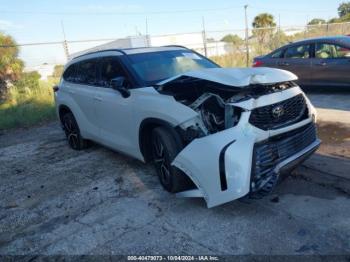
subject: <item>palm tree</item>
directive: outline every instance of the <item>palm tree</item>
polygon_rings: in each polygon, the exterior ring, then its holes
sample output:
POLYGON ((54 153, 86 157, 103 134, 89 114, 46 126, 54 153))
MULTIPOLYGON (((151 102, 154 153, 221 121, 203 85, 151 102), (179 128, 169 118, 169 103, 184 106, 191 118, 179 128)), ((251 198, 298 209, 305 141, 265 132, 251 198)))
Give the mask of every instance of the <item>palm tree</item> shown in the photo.
POLYGON ((264 48, 267 43, 272 37, 275 30, 276 24, 274 21, 274 16, 268 13, 262 13, 255 17, 253 22, 252 25, 254 29, 253 30, 253 34, 257 39, 259 43, 258 47, 259 51, 259 53, 262 53, 264 48))
POLYGON ((275 21, 274 23, 274 19, 273 15, 272 15, 268 13, 262 13, 255 17, 253 22, 252 25, 255 28, 275 27, 276 25, 275 21))

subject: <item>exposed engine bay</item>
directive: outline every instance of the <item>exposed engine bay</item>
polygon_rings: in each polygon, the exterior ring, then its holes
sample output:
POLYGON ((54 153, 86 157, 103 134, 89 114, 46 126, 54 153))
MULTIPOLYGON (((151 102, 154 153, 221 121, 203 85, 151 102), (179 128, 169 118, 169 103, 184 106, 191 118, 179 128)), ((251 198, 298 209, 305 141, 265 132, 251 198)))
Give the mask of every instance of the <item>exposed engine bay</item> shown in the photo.
POLYGON ((192 179, 197 189, 177 193, 184 197, 203 197, 206 201, 209 208, 248 195, 256 197, 267 194, 274 188, 280 174, 288 173, 292 169, 303 161, 316 150, 320 143, 315 130, 316 111, 302 91, 294 81, 298 78, 293 74, 283 70, 267 68, 216 68, 189 72, 160 82, 155 88, 160 94, 171 97, 169 103, 178 102, 181 120, 174 126, 183 142, 183 148, 171 164, 192 179))
POLYGON ((263 85, 261 84, 254 84, 244 88, 236 88, 231 86, 227 86, 222 84, 201 79, 184 76, 167 84, 159 86, 158 90, 160 93, 173 96, 177 101, 191 108, 197 112, 204 126, 201 126, 201 134, 198 136, 202 136, 218 132, 234 126, 238 123, 241 113, 245 110, 233 104, 253 98, 256 98, 268 94, 281 91, 296 86, 295 82, 289 81, 280 83, 263 85))

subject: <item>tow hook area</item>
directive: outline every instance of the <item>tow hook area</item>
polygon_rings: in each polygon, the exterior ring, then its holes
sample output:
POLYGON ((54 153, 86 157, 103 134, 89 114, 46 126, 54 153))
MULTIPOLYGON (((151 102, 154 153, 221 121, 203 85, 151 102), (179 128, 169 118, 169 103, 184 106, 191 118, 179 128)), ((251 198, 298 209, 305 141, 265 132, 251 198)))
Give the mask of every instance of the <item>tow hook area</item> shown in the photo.
POLYGON ((273 173, 266 177, 259 179, 256 180, 251 183, 251 191, 249 197, 255 199, 263 197, 267 195, 272 192, 276 185, 278 180, 278 174, 277 174, 273 172, 273 173))
POLYGON ((310 124, 284 134, 269 138, 268 140, 258 143, 254 146, 253 159, 253 164, 251 178, 251 195, 255 197, 258 196, 263 196, 271 192, 279 180, 283 177, 290 174, 293 169, 304 161, 318 148, 320 141, 317 137, 316 132, 316 128, 314 123, 310 123, 310 124))

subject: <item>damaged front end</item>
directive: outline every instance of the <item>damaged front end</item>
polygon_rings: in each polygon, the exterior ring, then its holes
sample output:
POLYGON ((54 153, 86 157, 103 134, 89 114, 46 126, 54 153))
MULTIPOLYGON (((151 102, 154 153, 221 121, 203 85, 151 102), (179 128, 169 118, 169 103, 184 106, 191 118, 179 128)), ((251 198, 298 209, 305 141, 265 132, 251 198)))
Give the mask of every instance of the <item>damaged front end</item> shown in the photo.
POLYGON ((272 190, 278 179, 280 173, 288 172, 318 148, 320 142, 317 137, 315 126, 315 111, 307 98, 295 83, 296 76, 286 71, 266 68, 244 69, 225 69, 219 68, 191 72, 160 83, 156 90, 162 94, 173 96, 176 101, 189 107, 197 113, 196 117, 179 124, 177 128, 183 139, 185 146, 175 159, 172 164, 188 175, 196 185, 197 189, 177 194, 192 197, 204 197, 209 208, 244 196, 250 193, 266 194, 272 190))

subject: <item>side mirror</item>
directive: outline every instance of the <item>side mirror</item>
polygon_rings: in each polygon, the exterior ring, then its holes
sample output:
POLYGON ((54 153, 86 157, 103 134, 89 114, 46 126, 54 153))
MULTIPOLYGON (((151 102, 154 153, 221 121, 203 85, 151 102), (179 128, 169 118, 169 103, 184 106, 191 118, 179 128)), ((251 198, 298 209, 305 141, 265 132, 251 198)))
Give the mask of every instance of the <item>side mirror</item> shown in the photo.
POLYGON ((125 86, 126 81, 125 77, 121 76, 120 77, 112 78, 110 84, 112 89, 116 90, 121 93, 121 95, 125 98, 129 97, 130 96, 130 92, 125 86))

